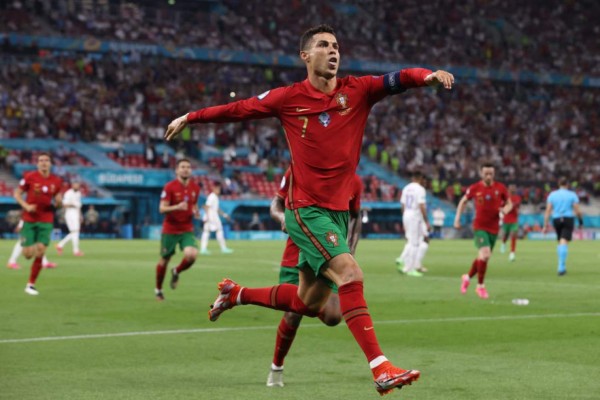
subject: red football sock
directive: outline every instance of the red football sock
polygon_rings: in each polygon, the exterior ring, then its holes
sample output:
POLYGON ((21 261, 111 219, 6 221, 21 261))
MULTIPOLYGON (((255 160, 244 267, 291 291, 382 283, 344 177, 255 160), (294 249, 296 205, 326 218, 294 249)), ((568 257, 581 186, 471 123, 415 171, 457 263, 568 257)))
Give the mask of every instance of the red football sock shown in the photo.
POLYGON ((298 286, 290 284, 279 284, 281 285, 263 288, 243 288, 240 298, 241 304, 251 304, 283 311, 290 311, 299 314, 314 317, 318 315, 318 312, 312 312, 302 301, 297 294, 298 286))
POLYGON ((347 325, 369 362, 378 357, 383 355, 378 343, 371 318, 367 308, 363 293, 363 283, 360 281, 354 281, 343 285, 338 288, 341 310, 347 325))
POLYGON ((516 249, 516 243, 517 239, 516 236, 511 238, 511 252, 513 252, 514 253, 516 249))
POLYGON ((479 261, 480 261, 477 257, 473 262, 470 270, 468 274, 469 278, 471 278, 477 274, 478 270, 479 261))
POLYGON ((175 269, 176 273, 178 274, 188 269, 194 264, 195 260, 191 261, 185 258, 183 258, 181 262, 175 269))
POLYGON ((277 366, 283 366, 285 358, 292 344, 299 326, 291 326, 287 324, 284 318, 282 318, 278 328, 276 340, 276 344, 275 349, 273 360, 273 364, 277 366))
POLYGON ((487 267, 487 261, 479 260, 478 269, 478 283, 480 284, 484 284, 484 280, 487 267))
POLYGON ((161 265, 159 262, 156 267, 156 289, 162 290, 162 287, 167 268, 167 265, 161 265))
POLYGON ((29 280, 28 284, 34 285, 39 274, 42 268, 42 261, 43 257, 36 257, 33 262, 31 266, 31 268, 29 280))

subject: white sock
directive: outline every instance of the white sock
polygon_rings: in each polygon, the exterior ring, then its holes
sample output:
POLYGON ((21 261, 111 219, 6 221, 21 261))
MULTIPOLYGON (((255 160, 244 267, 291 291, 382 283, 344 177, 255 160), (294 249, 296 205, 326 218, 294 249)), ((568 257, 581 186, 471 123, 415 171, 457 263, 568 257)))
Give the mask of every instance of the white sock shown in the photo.
POLYGON ((46 265, 50 263, 49 262, 46 256, 44 255, 43 259, 42 260, 42 265, 46 265))
POLYGON ((66 244, 67 243, 72 239, 72 233, 70 233, 58 243, 58 247, 63 248, 66 244))
POLYGON ((373 369, 385 362, 389 360, 384 356, 383 355, 377 357, 371 361, 369 363, 370 368, 373 369))
POLYGON ((226 245, 223 232, 224 231, 220 230, 216 232, 216 237, 222 251, 226 249, 227 248, 226 245))
POLYGON ((17 242, 13 248, 13 250, 9 259, 9 263, 16 263, 18 258, 20 255, 22 251, 22 247, 19 240, 17 242))
POLYGON ((273 362, 271 365, 271 370, 276 371, 283 371, 284 367, 282 366, 276 366, 273 362))
POLYGON ((78 253, 79 251, 79 232, 77 231, 75 231, 70 234, 74 236, 72 238, 73 242, 73 251, 74 253, 78 253))
POLYGON ((206 231, 203 231, 201 238, 201 251, 205 251, 207 248, 210 232, 206 231))
POLYGON ((423 241, 419 245, 417 253, 417 264, 419 268, 422 267, 422 260, 423 260, 425 256, 429 246, 427 242, 423 241))

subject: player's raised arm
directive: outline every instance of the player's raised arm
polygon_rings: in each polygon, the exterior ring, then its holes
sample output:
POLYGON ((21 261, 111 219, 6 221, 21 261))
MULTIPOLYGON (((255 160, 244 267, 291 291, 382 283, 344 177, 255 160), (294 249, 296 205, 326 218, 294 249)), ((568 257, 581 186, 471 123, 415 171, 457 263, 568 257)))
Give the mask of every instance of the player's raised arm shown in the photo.
POLYGON ((237 101, 228 104, 204 108, 196 111, 190 112, 177 118, 170 123, 164 136, 167 141, 174 139, 188 124, 203 123, 217 123, 236 122, 254 119, 260 119, 277 116, 284 98, 287 88, 277 88, 250 98, 237 101))

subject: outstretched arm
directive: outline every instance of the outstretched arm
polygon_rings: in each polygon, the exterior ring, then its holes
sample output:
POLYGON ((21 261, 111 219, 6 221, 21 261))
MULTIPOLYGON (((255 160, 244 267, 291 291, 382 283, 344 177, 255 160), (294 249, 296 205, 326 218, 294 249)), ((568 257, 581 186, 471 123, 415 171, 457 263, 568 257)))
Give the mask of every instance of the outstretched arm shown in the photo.
POLYGON ((451 89, 454 82, 454 75, 444 70, 439 70, 432 73, 425 77, 425 83, 429 86, 435 86, 439 84, 443 85, 444 89, 451 89))

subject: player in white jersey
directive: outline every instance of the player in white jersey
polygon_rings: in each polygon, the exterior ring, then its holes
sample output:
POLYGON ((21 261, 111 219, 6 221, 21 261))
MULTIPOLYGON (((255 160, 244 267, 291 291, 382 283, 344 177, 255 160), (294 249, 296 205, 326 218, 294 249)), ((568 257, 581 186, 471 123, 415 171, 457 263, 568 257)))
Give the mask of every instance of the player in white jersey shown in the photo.
POLYGON ((425 240, 430 229, 426 207, 426 191, 423 185, 424 181, 424 177, 421 172, 417 171, 412 174, 412 182, 403 189, 400 201, 403 209, 403 223, 407 245, 406 252, 404 256, 404 266, 402 271, 410 276, 420 277, 423 274, 417 270, 421 267, 421 262, 424 257, 429 244, 425 240))
POLYGON ((80 183, 76 181, 73 181, 70 189, 66 191, 63 197, 63 206, 65 209, 65 219, 69 232, 70 233, 56 245, 56 249, 59 255, 62 255, 64 246, 70 241, 72 241, 73 254, 76 256, 81 256, 85 255, 79 250, 79 239, 82 216, 81 211, 82 205, 81 198, 80 183))
POLYGON ((200 254, 205 255, 211 254, 207 249, 209 237, 211 232, 216 232, 216 238, 220 246, 222 253, 226 254, 233 253, 233 250, 227 248, 224 236, 222 224, 220 219, 220 215, 229 220, 229 216, 220 209, 219 204, 219 196, 221 192, 221 182, 215 182, 211 193, 209 194, 203 207, 205 214, 203 220, 204 221, 203 232, 201 238, 201 247, 200 254))
MULTIPOLYGON (((20 265, 17 262, 18 257, 21 255, 23 248, 19 239, 15 244, 12 252, 7 264, 7 268, 12 269, 20 269, 20 265)), ((47 258, 45 254, 42 260, 42 268, 55 268, 59 264, 50 262, 47 258)), ((19 233, 23 227, 24 221, 21 219, 15 229, 15 233, 19 233)))

